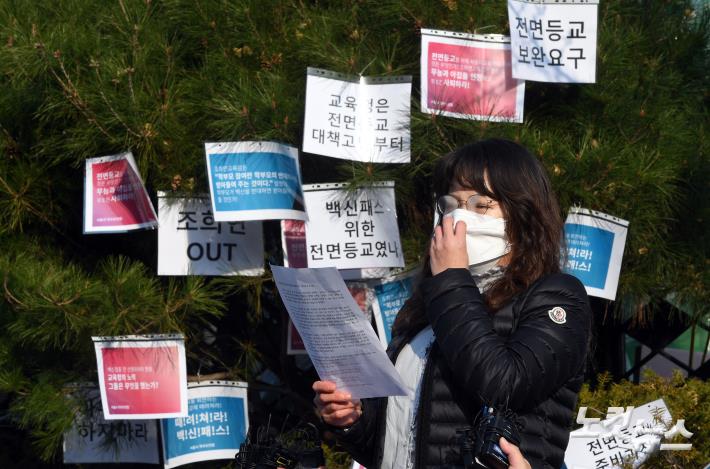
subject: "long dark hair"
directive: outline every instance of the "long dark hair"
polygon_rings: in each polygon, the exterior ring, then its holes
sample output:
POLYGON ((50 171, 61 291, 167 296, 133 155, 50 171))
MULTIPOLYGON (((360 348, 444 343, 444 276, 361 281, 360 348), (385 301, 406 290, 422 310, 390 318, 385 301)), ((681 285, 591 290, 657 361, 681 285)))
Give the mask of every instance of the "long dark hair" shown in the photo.
MULTIPOLYGON (((489 139, 463 146, 438 161, 433 174, 434 198, 449 193, 451 184, 455 182, 462 187, 474 190, 497 201, 506 219, 506 235, 511 246, 509 262, 502 276, 487 289, 484 296, 491 311, 496 311, 542 276, 560 271, 560 259, 563 240, 563 223, 558 203, 543 165, 523 147, 515 142, 499 139, 489 139)), ((424 327, 427 322, 420 292, 418 287, 411 299, 405 304, 395 320, 392 328, 396 334, 424 327)), ((420 279, 431 276, 428 245, 420 279)))

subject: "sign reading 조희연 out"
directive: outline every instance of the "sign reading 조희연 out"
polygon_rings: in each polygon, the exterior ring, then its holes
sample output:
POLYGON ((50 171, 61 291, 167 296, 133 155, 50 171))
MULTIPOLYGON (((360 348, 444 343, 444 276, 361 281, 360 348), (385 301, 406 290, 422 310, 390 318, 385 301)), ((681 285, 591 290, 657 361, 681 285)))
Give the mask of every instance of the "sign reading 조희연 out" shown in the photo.
POLYGON ((208 196, 176 197, 164 192, 158 192, 159 227, 158 232, 158 275, 261 275, 264 271, 264 250, 262 221, 234 222, 215 222, 208 196))

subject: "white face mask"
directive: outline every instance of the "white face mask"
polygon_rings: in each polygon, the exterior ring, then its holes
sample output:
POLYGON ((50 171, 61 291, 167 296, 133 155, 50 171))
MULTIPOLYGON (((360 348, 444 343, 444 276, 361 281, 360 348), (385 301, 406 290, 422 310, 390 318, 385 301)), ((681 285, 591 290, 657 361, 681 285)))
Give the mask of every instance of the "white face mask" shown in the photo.
POLYGON ((466 225, 466 241, 469 266, 490 262, 501 257, 509 252, 510 246, 507 241, 505 233, 505 219, 483 215, 464 209, 456 209, 446 215, 453 217, 454 226, 459 221, 463 221, 466 225))

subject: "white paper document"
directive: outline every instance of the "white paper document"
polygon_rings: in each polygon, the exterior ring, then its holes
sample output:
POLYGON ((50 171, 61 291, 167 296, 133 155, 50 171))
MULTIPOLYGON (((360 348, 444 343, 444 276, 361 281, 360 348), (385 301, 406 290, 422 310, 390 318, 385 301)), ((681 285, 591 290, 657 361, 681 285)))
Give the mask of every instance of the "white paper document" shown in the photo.
POLYGON ((271 265, 271 267, 278 290, 291 318, 303 340, 307 351, 321 379, 335 382, 339 389, 349 392, 353 398, 363 398, 402 395, 406 395, 406 389, 372 328, 352 297, 336 268, 305 269, 294 269, 271 265))

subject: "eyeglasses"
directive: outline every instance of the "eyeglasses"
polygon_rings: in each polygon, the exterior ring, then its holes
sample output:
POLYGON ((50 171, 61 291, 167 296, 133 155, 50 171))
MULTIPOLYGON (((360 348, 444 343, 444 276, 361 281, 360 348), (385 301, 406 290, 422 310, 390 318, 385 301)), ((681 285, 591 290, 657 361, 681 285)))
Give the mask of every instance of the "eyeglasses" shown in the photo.
POLYGON ((479 194, 475 194, 464 200, 458 199, 451 195, 447 194, 439 197, 436 204, 437 210, 441 216, 445 215, 463 206, 467 210, 483 215, 492 207, 493 203, 491 200, 484 196, 479 194))

